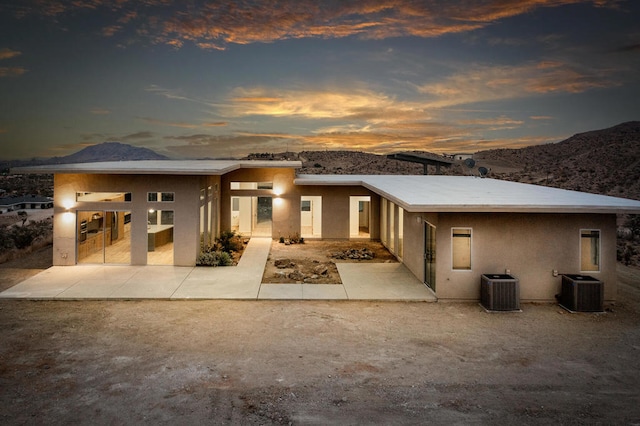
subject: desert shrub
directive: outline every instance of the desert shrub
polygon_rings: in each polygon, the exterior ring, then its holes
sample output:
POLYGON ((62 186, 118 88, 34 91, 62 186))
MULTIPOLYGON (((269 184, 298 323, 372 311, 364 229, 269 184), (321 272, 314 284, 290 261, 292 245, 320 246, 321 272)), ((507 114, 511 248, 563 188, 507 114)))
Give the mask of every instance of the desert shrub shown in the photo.
POLYGON ((219 266, 229 266, 233 264, 233 260, 231 255, 229 253, 222 251, 224 252, 219 252, 219 257, 218 255, 219 262, 219 266))
POLYGON ((228 266, 234 264, 231 256, 229 253, 221 251, 204 251, 199 254, 197 259, 196 264, 200 266, 228 266))
POLYGON ((297 233, 294 234, 289 236, 289 240, 291 244, 303 244, 304 242, 304 238, 300 237, 301 236, 297 233))
POLYGON ((232 231, 224 231, 213 245, 204 245, 196 260, 196 265, 209 266, 227 266, 234 264, 233 253, 242 251, 244 244, 241 236, 232 231))
POLYGON ((242 251, 243 247, 243 242, 242 238, 233 231, 223 231, 220 236, 216 241, 217 244, 220 250, 229 253, 242 251))

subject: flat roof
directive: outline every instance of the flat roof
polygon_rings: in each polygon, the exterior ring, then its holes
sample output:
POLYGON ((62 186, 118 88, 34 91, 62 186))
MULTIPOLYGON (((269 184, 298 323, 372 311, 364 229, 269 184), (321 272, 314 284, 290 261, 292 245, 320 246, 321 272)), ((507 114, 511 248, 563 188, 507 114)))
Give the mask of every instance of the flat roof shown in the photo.
POLYGON ((11 173, 58 174, 62 173, 103 174, 163 174, 186 175, 221 175, 242 168, 302 168, 301 161, 240 160, 141 160, 139 161, 126 161, 56 164, 36 166, 28 166, 12 168, 11 173))
POLYGON ((628 199, 507 181, 469 176, 409 175, 299 175, 295 180, 296 185, 364 186, 373 192, 395 203, 410 212, 506 212, 549 213, 640 213, 640 201, 628 199))

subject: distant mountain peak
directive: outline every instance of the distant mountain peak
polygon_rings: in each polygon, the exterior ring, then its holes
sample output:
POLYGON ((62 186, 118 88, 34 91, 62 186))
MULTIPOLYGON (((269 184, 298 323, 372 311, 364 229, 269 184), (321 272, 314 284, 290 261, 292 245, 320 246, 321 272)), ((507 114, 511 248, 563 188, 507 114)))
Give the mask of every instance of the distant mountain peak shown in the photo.
POLYGON ((63 157, 52 158, 52 162, 64 164, 65 163, 105 162, 106 161, 128 161, 151 160, 165 160, 170 159, 163 155, 159 154, 152 150, 147 148, 136 147, 118 142, 113 141, 109 141, 87 147, 73 154, 63 157))

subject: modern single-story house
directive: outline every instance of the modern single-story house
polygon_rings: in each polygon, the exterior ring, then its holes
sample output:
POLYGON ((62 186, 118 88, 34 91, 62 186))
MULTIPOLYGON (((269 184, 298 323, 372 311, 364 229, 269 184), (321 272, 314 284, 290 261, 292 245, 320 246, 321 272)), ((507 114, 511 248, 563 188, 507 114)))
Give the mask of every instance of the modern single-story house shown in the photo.
POLYGON ((0 197, 0 214, 23 209, 47 209, 53 207, 53 199, 49 197, 45 197, 34 195, 30 195, 28 196, 6 197, 0 197))
POLYGON ((23 167, 16 170, 22 173, 54 173, 54 266, 93 263, 141 265, 152 264, 193 266, 203 244, 211 242, 222 230, 234 230, 246 235, 279 238, 297 234, 308 239, 354 239, 379 240, 420 280, 433 290, 438 299, 478 300, 480 275, 509 273, 519 279, 521 301, 552 301, 559 290, 561 274, 588 274, 605 283, 604 299, 611 302, 616 296, 616 213, 640 213, 640 201, 469 176, 379 175, 295 175, 302 163, 295 161, 194 160, 190 161, 130 161, 23 167))

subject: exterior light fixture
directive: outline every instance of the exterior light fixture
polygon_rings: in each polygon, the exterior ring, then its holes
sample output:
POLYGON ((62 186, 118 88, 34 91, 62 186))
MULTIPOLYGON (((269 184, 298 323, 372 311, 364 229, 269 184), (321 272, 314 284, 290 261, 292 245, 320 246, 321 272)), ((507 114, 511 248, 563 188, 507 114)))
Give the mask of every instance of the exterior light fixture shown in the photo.
POLYGON ((67 212, 71 211, 71 210, 74 206, 74 201, 70 199, 64 199, 61 204, 62 206, 65 210, 67 212))

